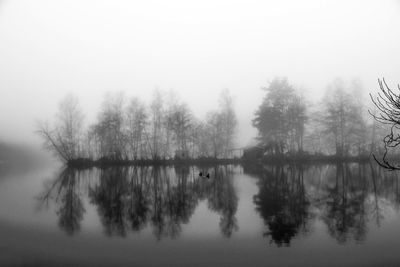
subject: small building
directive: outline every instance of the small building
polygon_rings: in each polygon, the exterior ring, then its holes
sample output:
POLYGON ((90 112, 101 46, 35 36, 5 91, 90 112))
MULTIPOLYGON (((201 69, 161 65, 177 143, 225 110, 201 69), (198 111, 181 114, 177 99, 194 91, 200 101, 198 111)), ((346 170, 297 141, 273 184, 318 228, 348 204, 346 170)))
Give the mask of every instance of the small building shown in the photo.
POLYGON ((175 153, 175 159, 178 160, 184 160, 189 159, 189 154, 188 150, 176 150, 175 153))
POLYGON ((253 161, 254 160, 258 160, 262 158, 264 153, 264 149, 262 147, 258 146, 253 146, 255 147, 251 147, 244 149, 242 158, 245 160, 253 161))

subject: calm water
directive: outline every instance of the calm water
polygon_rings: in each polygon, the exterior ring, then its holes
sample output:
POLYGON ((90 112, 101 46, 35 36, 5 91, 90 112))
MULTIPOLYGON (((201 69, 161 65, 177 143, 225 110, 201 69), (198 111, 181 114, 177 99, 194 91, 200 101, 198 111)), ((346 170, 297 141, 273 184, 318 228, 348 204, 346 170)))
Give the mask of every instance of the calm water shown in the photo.
POLYGON ((81 171, 55 166, 27 172, 10 172, 0 175, 0 265, 27 266, 252 266, 400 266, 400 193, 398 173, 384 171, 373 164, 340 164, 336 165, 294 166, 210 166, 140 167, 96 169, 81 171), (200 171, 210 174, 210 179, 198 177, 200 171))

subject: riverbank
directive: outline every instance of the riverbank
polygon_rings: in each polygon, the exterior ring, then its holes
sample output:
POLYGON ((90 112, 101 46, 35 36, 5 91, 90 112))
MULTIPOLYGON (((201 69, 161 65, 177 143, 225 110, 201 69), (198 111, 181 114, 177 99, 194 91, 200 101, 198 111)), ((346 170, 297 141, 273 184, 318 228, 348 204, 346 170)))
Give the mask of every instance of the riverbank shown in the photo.
POLYGON ((68 161, 67 164, 68 167, 83 168, 99 167, 118 166, 133 166, 164 165, 176 165, 183 164, 187 165, 202 164, 215 164, 219 165, 230 164, 237 164, 243 162, 243 159, 238 158, 226 159, 205 158, 197 159, 159 159, 155 160, 151 159, 129 160, 122 160, 104 159, 94 160, 81 158, 68 161))
POLYGON ((277 156, 264 157, 261 159, 235 158, 224 159, 216 158, 181 159, 159 159, 155 160, 151 159, 129 160, 113 159, 103 159, 95 160, 84 158, 73 159, 67 162, 67 167, 80 168, 104 167, 115 166, 129 166, 168 165, 177 165, 181 164, 188 165, 211 164, 223 165, 226 164, 244 164, 248 163, 255 164, 282 164, 293 163, 297 164, 322 163, 335 163, 342 162, 346 163, 355 162, 366 162, 373 160, 372 156, 345 157, 313 155, 305 155, 301 156, 293 156, 275 157, 277 156))

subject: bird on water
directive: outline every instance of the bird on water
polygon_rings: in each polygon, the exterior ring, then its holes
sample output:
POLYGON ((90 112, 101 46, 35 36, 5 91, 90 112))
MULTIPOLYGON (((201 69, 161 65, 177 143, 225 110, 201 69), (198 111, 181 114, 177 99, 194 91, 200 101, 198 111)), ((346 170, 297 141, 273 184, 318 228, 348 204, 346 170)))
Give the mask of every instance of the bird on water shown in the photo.
POLYGON ((205 176, 203 176, 203 173, 201 172, 199 172, 199 176, 202 177, 204 177, 208 178, 209 180, 210 176, 208 172, 205 176))

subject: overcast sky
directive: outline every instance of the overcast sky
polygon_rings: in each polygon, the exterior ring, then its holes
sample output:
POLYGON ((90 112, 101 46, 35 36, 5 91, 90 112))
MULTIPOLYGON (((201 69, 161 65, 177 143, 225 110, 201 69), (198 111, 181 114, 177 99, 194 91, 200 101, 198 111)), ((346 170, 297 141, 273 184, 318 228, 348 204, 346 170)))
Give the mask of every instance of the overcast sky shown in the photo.
POLYGON ((198 117, 203 118, 206 111, 217 108, 219 91, 228 87, 234 96, 239 122, 238 146, 246 144, 257 133, 251 126, 251 120, 264 92, 259 88, 276 76, 285 76, 311 100, 316 101, 322 96, 327 84, 337 77, 361 79, 369 92, 377 89, 377 78, 384 76, 392 86, 400 82, 400 2, 392 0, 382 1, 322 1, 292 1, 212 0, 190 1, 186 0, 134 1, 22 1, 0 0, 0 140, 18 142, 38 142, 33 133, 36 119, 50 119, 55 112, 59 101, 67 92, 72 92, 79 96, 88 120, 93 121, 106 91, 125 91, 128 96, 138 96, 148 102, 155 87, 166 90, 173 89, 187 102, 198 117))

